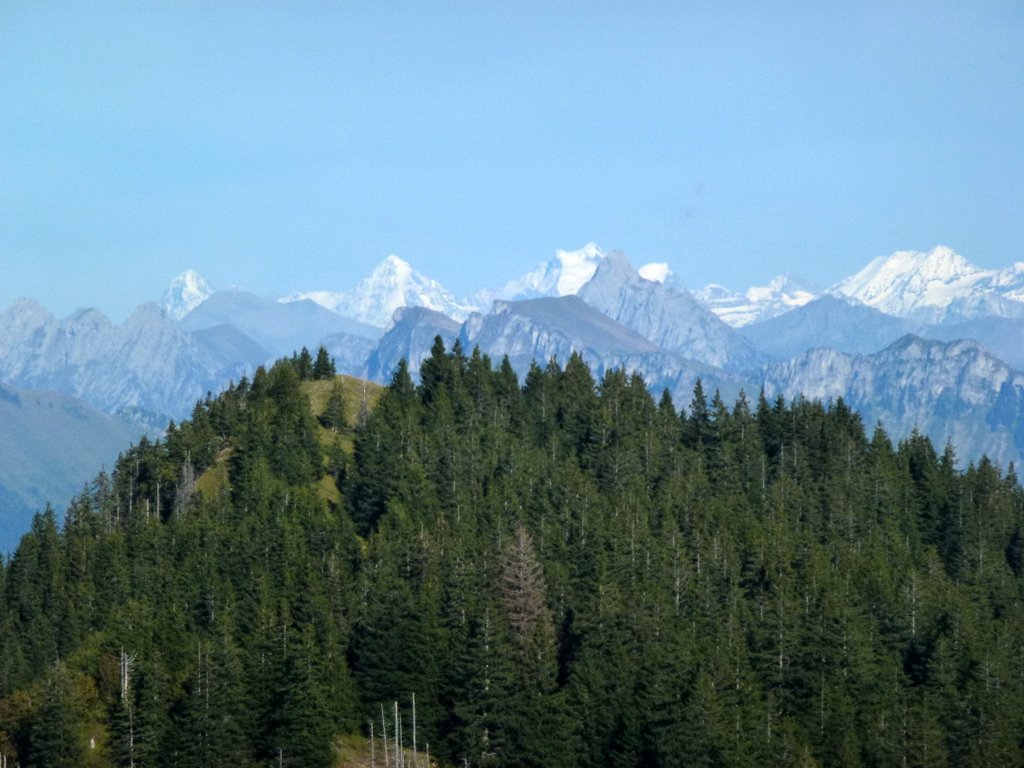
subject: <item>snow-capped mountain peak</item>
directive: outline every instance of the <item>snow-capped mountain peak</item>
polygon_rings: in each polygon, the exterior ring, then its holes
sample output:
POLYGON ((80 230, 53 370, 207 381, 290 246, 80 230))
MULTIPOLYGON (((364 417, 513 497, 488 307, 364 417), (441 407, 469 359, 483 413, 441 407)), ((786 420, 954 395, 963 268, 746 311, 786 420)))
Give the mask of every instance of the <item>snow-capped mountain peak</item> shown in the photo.
POLYGON ((818 289, 797 277, 786 274, 773 278, 767 285, 748 288, 744 293, 733 292, 721 284, 710 284, 695 294, 729 326, 737 328, 778 316, 790 310, 803 306, 817 297, 820 293, 818 289))
POLYGON ((390 327, 395 310, 401 307, 422 307, 439 312, 458 320, 463 320, 472 312, 477 310, 476 306, 459 301, 438 282, 414 270, 410 264, 393 253, 386 258, 364 279, 351 291, 346 293, 317 291, 295 294, 283 300, 288 301, 309 299, 339 314, 382 328, 390 327))
POLYGON ((592 278, 600 261, 604 259, 606 255, 595 243, 589 242, 581 249, 574 251, 557 250, 555 259, 560 264, 555 287, 558 296, 573 295, 577 294, 582 286, 592 278))
POLYGON ((535 298, 574 295, 593 277, 598 265, 607 255, 596 243, 591 242, 574 251, 556 250, 554 258, 549 261, 539 264, 536 268, 517 279, 510 281, 502 288, 495 291, 482 291, 478 294, 480 304, 486 304, 495 299, 518 300, 535 298))
POLYGON ((614 250, 598 265, 594 277, 579 291, 579 297, 606 315, 661 347, 686 358, 728 369, 739 370, 754 366, 759 362, 756 352, 687 291, 646 278, 633 268, 625 254, 614 250))
POLYGON ((948 247, 938 246, 929 252, 899 251, 887 257, 878 257, 861 270, 837 284, 833 290, 853 297, 884 312, 903 317, 936 315, 956 301, 970 295, 994 278, 996 273, 978 268, 948 247))
POLYGON ((373 276, 388 275, 393 275, 398 279, 406 279, 412 276, 414 271, 409 263, 395 254, 391 254, 385 258, 372 274, 373 276))
POLYGON ((746 297, 750 301, 759 303, 776 302, 788 308, 794 308, 802 306, 815 298, 819 291, 806 285, 803 281, 788 274, 777 276, 770 281, 767 286, 752 287, 747 290, 746 297))
POLYGON ((163 295, 160 306, 172 319, 179 320, 212 295, 213 290, 209 283, 200 275, 191 268, 176 276, 163 295))
POLYGON ((642 266, 637 270, 639 275, 644 279, 653 282, 665 284, 671 284, 674 279, 674 273, 670 268, 668 264, 664 262, 652 262, 642 266))

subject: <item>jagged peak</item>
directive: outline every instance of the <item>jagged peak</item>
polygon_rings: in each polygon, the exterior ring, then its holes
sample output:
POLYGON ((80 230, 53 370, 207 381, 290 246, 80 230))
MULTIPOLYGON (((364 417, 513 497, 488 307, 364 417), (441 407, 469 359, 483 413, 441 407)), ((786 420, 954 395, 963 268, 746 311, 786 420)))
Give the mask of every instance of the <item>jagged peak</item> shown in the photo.
POLYGON ((376 275, 380 273, 392 273, 403 276, 417 274, 409 262, 394 254, 390 254, 375 268, 372 274, 376 275))
POLYGON ((14 300, 4 313, 22 316, 33 315, 53 317, 51 313, 40 302, 35 299, 26 297, 21 297, 14 300))
POLYGON ((616 275, 631 278, 635 278, 638 274, 632 265, 627 255, 622 250, 613 250, 606 255, 601 261, 597 263, 593 274, 590 279, 592 280, 600 276, 616 275))
POLYGON ((205 278, 194 269, 188 268, 176 276, 172 281, 171 285, 183 285, 209 287, 209 285, 205 278))
POLYGON ((175 320, 181 319, 213 294, 214 290, 205 278, 191 268, 182 272, 173 279, 165 292, 160 305, 169 317, 175 320))
POLYGON ((624 251, 616 249, 609 252, 597 264, 593 275, 577 292, 578 296, 591 293, 597 285, 605 286, 616 285, 638 285, 642 283, 668 287, 673 289, 682 287, 676 285, 673 272, 666 263, 648 263, 638 269, 634 267, 628 256, 624 251))
POLYGON ((932 353, 938 350, 954 355, 961 355, 965 353, 979 354, 996 359, 978 342, 973 339, 966 338, 947 341, 936 339, 927 339, 913 333, 909 333, 897 339, 882 352, 894 352, 905 353, 911 351, 918 353, 932 353))
POLYGON ((437 281, 416 271, 409 262, 394 254, 389 254, 349 292, 316 291, 293 294, 281 300, 285 303, 307 299, 343 316, 349 317, 379 328, 389 328, 395 322, 394 311, 405 306, 422 306, 460 320, 479 307, 458 300, 437 281))
POLYGON ((606 257, 606 252, 599 245, 592 241, 590 241, 577 250, 572 251, 568 251, 561 249, 556 249, 556 258, 563 263, 582 260, 598 261, 606 257))

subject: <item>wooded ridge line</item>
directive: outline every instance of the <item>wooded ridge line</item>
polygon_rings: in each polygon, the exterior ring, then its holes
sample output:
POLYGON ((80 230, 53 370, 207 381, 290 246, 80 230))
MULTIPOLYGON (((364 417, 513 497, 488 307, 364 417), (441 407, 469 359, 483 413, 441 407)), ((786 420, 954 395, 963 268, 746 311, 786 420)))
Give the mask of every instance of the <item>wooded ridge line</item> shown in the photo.
POLYGON ((532 367, 521 383, 511 366, 437 341, 415 385, 404 362, 381 391, 293 355, 203 401, 159 441, 140 440, 75 499, 63 524, 44 510, 0 572, 0 760, 11 766, 333 766, 344 760, 346 736, 367 744, 376 765, 396 765, 406 749, 442 764, 478 766, 646 766, 701 765, 977 766, 1024 765, 1024 494, 1014 471, 983 458, 961 470, 952 444, 938 450, 919 432, 893 446, 881 424, 868 431, 846 404, 741 397, 730 405, 698 383, 681 414, 667 393, 656 402, 639 376, 611 369, 597 381, 579 356, 532 367))

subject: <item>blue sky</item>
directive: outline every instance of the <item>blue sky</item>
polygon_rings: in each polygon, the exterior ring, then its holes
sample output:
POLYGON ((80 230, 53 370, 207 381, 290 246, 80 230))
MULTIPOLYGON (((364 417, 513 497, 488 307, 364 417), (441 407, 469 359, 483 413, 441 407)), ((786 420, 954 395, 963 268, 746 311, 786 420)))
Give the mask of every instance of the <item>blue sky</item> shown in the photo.
POLYGON ((192 266, 221 288, 233 284, 260 293, 349 288, 392 252, 460 294, 515 277, 562 249, 590 242, 627 251, 635 263, 667 260, 688 287, 715 281, 740 289, 788 270, 827 285, 894 250, 949 245, 982 267, 999 267, 1024 259, 1024 6, 1019 2, 686 3, 590 2, 125 2, 57 3, 0 1, 0 309, 19 296, 33 296, 59 314, 94 305, 116 318, 160 294, 173 275, 192 266))

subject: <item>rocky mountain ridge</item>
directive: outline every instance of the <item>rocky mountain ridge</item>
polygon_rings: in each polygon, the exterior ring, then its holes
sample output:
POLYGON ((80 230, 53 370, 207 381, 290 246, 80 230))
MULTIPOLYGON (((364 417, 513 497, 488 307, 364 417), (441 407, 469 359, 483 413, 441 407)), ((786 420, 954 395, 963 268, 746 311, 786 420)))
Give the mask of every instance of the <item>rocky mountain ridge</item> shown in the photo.
POLYGON ((979 270, 946 248, 923 254, 901 253, 873 263, 827 292, 814 295, 795 281, 777 281, 764 290, 742 294, 743 312, 761 319, 741 324, 721 293, 690 293, 674 280, 666 264, 648 264, 636 270, 624 254, 589 245, 579 251, 565 252, 491 296, 486 307, 455 299, 439 285, 390 259, 382 274, 405 276, 392 286, 427 286, 432 291, 371 291, 362 297, 363 316, 376 324, 345 317, 311 298, 280 301, 236 290, 215 292, 196 272, 186 273, 172 284, 161 306, 146 304, 119 325, 92 308, 58 319, 33 300, 20 300, 0 313, 0 383, 25 391, 52 390, 105 414, 130 418, 139 432, 161 430, 169 420, 185 417, 197 400, 280 356, 322 344, 334 358, 339 371, 386 383, 403 357, 415 375, 438 335, 450 347, 457 339, 468 353, 475 346, 496 361, 507 355, 522 378, 534 362, 541 366, 577 351, 598 374, 614 366, 635 370, 652 390, 668 389, 679 407, 687 405, 697 376, 709 392, 718 387, 727 402, 743 390, 848 402, 869 422, 882 419, 894 438, 906 437, 915 426, 940 443, 952 437, 964 462, 986 453, 1004 463, 1024 459, 1024 379, 1024 324, 1017 266, 1004 270, 979 270), (897 307, 906 317, 883 312, 879 307, 897 307), (373 294, 381 300, 375 309, 368 302, 373 294))

